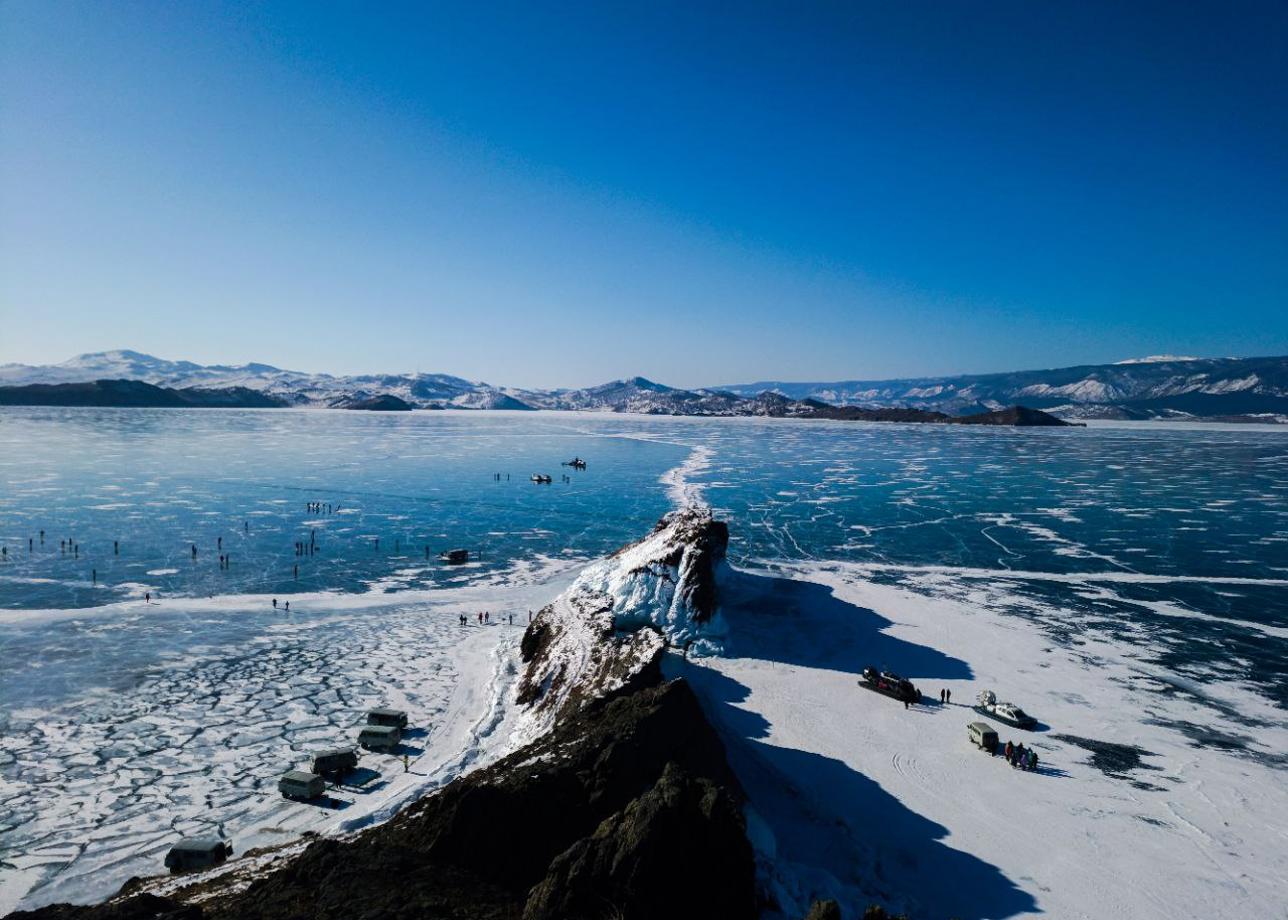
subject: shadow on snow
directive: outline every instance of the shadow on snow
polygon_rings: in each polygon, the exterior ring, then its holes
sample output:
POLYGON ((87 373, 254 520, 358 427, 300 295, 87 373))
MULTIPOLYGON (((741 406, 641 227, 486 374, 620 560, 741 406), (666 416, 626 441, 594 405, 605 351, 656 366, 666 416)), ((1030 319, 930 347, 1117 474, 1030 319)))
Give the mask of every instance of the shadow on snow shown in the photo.
MULTIPOLYGON (((788 863, 807 891, 795 893, 805 898, 836 897, 857 913, 876 900, 912 909, 914 916, 953 917, 965 920, 1006 917, 1037 910, 1033 897, 1016 886, 997 867, 943 843, 949 829, 910 810, 873 780, 835 758, 766 743, 770 726, 764 717, 741 707, 751 693, 745 685, 695 661, 682 674, 693 685, 727 743, 730 760, 756 812, 774 832, 770 865, 788 863)), ((973 673, 964 661, 883 633, 892 623, 874 612, 839 600, 825 585, 739 573, 724 592, 722 605, 730 626, 730 655, 858 674, 867 663, 890 669, 914 680, 969 679, 973 673)))

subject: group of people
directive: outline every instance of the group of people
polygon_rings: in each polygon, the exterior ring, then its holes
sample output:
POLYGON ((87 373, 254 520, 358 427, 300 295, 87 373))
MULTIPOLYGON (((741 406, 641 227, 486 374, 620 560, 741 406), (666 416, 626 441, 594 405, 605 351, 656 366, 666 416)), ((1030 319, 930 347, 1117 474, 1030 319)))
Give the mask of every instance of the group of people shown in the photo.
POLYGON ((940 699, 941 705, 945 705, 951 702, 951 690, 947 689, 940 689, 940 699))
POLYGON ((1004 749, 1004 755, 1007 762, 1014 768, 1030 771, 1036 771, 1038 763, 1038 754, 1031 748, 1026 749, 1022 743, 1014 744, 1008 740, 1004 749))
MULTIPOLYGON (((477 612, 477 621, 479 625, 490 625, 490 611, 477 612)), ((458 620, 461 626, 467 625, 468 621, 468 615, 464 613, 458 614, 458 620)), ((508 613, 508 623, 512 626, 514 617, 513 613, 508 613)), ((531 619, 531 612, 529 612, 529 619, 531 619)))
POLYGON ((334 513, 330 503, 316 502, 309 502, 306 506, 306 513, 315 514, 329 514, 334 513))

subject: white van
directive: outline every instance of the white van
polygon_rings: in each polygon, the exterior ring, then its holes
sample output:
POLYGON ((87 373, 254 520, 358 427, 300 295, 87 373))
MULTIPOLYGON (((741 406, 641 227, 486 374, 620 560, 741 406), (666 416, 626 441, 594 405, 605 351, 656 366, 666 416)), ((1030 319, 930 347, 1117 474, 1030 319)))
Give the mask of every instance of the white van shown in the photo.
POLYGON ((995 752, 999 742, 997 732, 987 723, 976 721, 968 724, 968 735, 971 742, 983 750, 987 751, 991 754, 995 752))

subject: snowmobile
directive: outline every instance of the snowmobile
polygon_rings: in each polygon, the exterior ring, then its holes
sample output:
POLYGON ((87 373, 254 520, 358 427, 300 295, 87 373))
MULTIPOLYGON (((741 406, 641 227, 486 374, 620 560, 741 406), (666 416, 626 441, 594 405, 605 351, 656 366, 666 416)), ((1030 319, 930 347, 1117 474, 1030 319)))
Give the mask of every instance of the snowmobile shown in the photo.
POLYGON ((549 484, 553 481, 551 475, 546 475, 534 473, 530 478, 533 483, 542 484, 549 484))
POLYGON ((998 702, 994 693, 989 690, 982 690, 977 697, 977 704, 973 707, 974 711, 1016 728, 1031 730, 1037 727, 1037 720, 1027 714, 1017 706, 1008 702, 998 702))
POLYGON ((571 467, 580 470, 585 470, 587 465, 585 461, 578 457, 574 457, 571 461, 564 462, 562 465, 571 467))
POLYGON ((921 701, 921 693, 911 682, 891 672, 878 670, 872 667, 865 667, 863 671, 859 684, 869 689, 908 703, 916 703, 921 701))

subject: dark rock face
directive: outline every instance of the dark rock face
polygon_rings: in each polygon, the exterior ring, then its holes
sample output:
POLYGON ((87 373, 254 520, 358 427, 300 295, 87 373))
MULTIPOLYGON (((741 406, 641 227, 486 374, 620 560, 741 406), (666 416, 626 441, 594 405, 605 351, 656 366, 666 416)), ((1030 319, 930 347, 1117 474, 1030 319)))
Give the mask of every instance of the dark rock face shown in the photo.
POLYGON ((408 403, 400 398, 389 394, 383 394, 378 396, 348 402, 341 407, 345 409, 365 411, 412 411, 413 407, 408 403))
POLYGON ((566 918, 603 916, 606 904, 622 919, 677 916, 748 917, 755 915, 754 879, 742 816, 733 794, 707 779, 695 778, 670 762, 651 789, 600 824, 592 835, 580 840, 553 860, 544 879, 530 891, 523 920, 562 920, 566 918), (700 882, 683 886, 681 879, 705 879, 709 873, 726 882, 713 890, 700 882))

